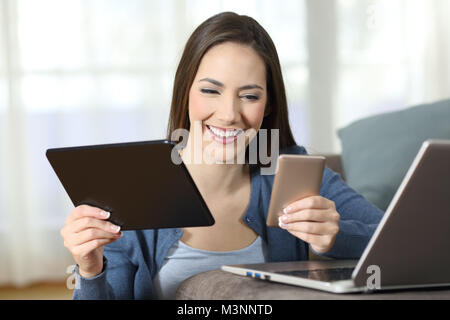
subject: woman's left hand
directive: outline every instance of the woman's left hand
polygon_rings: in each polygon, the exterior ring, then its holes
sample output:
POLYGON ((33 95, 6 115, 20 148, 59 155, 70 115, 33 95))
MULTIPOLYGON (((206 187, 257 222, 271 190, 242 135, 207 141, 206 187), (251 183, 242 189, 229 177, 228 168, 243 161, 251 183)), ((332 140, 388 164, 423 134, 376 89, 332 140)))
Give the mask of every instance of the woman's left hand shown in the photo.
POLYGON ((310 243, 312 249, 319 253, 324 253, 328 251, 333 247, 339 228, 338 223, 340 216, 336 210, 335 203, 332 201, 320 196, 312 196, 293 202, 284 209, 282 214, 279 219, 279 223, 280 227, 286 230, 295 236, 306 242, 310 243))

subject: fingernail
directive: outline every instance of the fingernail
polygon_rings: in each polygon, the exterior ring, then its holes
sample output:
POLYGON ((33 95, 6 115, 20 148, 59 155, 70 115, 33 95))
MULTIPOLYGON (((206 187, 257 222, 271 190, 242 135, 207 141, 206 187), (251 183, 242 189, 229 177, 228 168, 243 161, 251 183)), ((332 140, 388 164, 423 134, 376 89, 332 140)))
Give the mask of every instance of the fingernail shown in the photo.
POLYGON ((100 213, 100 215, 104 218, 109 218, 110 216, 110 212, 104 211, 102 210, 100 213))
POLYGON ((115 225, 111 225, 110 227, 112 231, 117 232, 119 232, 121 228, 120 226, 115 225))
POLYGON ((284 229, 288 226, 287 225, 283 223, 281 217, 279 217, 279 227, 284 229))
POLYGON ((288 214, 290 211, 290 207, 286 207, 283 209, 283 213, 285 214, 288 214))
POLYGON ((280 216, 280 220, 285 223, 286 221, 287 223, 288 217, 284 215, 282 216, 280 216))

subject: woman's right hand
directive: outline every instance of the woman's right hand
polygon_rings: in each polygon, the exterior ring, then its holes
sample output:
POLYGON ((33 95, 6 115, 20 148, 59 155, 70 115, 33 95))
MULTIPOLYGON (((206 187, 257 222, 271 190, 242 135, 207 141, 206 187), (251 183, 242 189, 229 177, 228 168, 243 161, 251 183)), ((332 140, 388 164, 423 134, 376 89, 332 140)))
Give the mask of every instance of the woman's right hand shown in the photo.
POLYGON ((82 277, 89 278, 101 273, 103 266, 103 258, 104 246, 117 240, 121 237, 120 227, 113 224, 105 220, 109 218, 110 213, 98 208, 86 205, 80 205, 73 210, 66 219, 66 222, 60 233, 64 240, 64 245, 72 254, 79 267, 79 272, 82 277))

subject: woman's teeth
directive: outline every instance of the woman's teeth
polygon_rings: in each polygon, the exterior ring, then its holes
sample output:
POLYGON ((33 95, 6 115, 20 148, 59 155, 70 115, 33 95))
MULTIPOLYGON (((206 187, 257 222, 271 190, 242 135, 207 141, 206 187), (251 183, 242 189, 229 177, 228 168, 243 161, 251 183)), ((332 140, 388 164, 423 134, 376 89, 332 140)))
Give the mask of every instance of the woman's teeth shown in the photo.
POLYGON ((235 130, 228 130, 224 131, 224 130, 217 129, 211 126, 208 126, 211 131, 217 136, 222 138, 233 137, 238 135, 242 131, 241 129, 235 130))

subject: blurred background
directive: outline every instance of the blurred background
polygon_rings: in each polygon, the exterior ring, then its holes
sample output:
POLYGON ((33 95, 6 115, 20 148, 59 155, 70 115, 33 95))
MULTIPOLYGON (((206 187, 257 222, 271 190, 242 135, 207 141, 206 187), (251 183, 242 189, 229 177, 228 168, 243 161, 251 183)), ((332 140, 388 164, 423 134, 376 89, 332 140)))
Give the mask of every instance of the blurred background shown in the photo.
POLYGON ((164 138, 169 111, 174 74, 186 40, 195 28, 208 17, 225 10, 252 16, 268 31, 277 46, 287 90, 291 123, 297 143, 317 153, 339 153, 341 149, 335 130, 364 117, 450 97, 450 0, 438 0, 189 0, 0 0, 0 288, 0 298, 68 298, 72 293, 66 286, 69 275, 65 270, 75 262, 64 246, 59 231, 73 206, 45 158, 46 148, 157 139, 164 138), (52 295, 42 295, 44 288, 61 288, 52 295))

